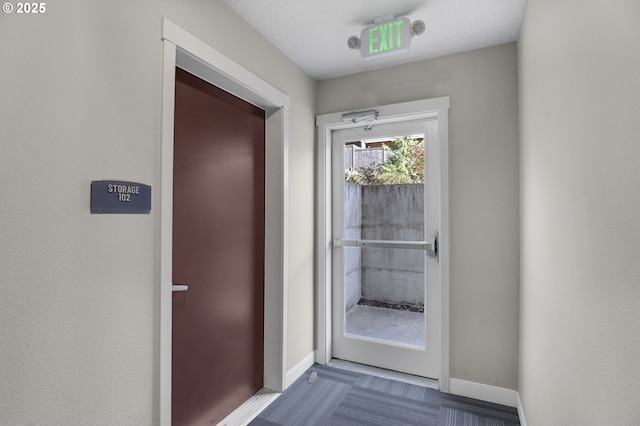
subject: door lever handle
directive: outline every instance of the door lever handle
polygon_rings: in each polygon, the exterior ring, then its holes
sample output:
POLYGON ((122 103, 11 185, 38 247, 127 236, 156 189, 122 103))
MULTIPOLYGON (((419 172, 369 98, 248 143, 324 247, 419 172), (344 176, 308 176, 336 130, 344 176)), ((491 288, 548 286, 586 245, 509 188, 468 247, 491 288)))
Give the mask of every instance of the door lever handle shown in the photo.
POLYGON ((428 256, 437 259, 435 260, 439 260, 438 245, 438 232, 436 232, 434 236, 433 241, 428 245, 431 247, 427 247, 426 251, 428 256))
POLYGON ((178 292, 187 291, 188 289, 188 285, 172 285, 172 292, 178 292))

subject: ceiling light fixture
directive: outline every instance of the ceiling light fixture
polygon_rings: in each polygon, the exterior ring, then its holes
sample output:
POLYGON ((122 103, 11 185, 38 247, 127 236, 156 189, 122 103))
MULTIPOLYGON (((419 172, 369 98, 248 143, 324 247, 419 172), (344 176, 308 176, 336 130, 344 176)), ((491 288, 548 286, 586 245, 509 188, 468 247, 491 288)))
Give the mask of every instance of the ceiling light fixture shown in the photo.
POLYGON ((348 41, 347 42, 349 48, 352 49, 359 49, 361 45, 360 38, 354 35, 354 36, 349 37, 348 41))
POLYGON ((411 23, 411 37, 420 35, 424 32, 425 28, 425 24, 422 20, 417 20, 411 23))

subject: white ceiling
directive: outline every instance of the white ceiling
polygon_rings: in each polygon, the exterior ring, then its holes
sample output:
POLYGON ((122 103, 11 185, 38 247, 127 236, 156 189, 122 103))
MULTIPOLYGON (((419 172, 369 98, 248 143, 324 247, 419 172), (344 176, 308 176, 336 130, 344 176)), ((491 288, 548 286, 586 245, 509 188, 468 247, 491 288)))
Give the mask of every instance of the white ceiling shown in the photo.
POLYGON ((234 10, 311 76, 318 80, 374 69, 515 41, 518 37, 526 0, 223 0, 234 10), (372 23, 375 18, 389 14, 408 17, 411 21, 424 20, 426 28, 423 34, 412 38, 410 51, 383 58, 364 60, 358 50, 350 50, 347 46, 347 39, 352 35, 360 36, 362 28, 372 23))

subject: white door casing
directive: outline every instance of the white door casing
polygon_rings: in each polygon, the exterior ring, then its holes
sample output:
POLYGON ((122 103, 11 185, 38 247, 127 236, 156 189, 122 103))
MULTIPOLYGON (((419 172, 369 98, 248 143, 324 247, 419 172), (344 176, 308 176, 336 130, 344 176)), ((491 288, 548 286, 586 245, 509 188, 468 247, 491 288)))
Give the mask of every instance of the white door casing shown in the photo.
POLYGON ((160 200, 160 252, 159 256, 160 298, 160 345, 159 349, 160 375, 159 416, 161 425, 170 425, 171 413, 171 390, 172 232, 174 104, 176 66, 266 111, 266 155, 265 256, 265 304, 264 387, 281 392, 286 387, 287 317, 289 203, 288 180, 289 125, 290 121, 289 97, 164 17, 162 23, 163 59, 162 119, 160 200))

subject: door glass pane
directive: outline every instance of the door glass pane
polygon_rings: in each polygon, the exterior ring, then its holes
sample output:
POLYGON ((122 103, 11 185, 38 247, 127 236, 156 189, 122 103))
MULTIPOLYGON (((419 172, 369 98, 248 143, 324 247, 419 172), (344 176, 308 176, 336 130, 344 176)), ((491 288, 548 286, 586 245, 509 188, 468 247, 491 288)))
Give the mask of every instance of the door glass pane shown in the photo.
POLYGON ((365 248, 345 247, 345 332, 347 336, 387 341, 391 343, 425 347, 424 284, 425 253, 420 250, 411 250, 388 248, 365 248))
MULTIPOLYGON (((424 147, 422 135, 415 136, 363 141, 345 144, 344 223, 344 240, 425 241, 424 224, 424 147)), ((424 313, 426 253, 422 250, 387 248, 366 248, 344 247, 344 291, 345 335, 363 338, 382 340, 392 343, 425 347, 425 326, 424 313)))

